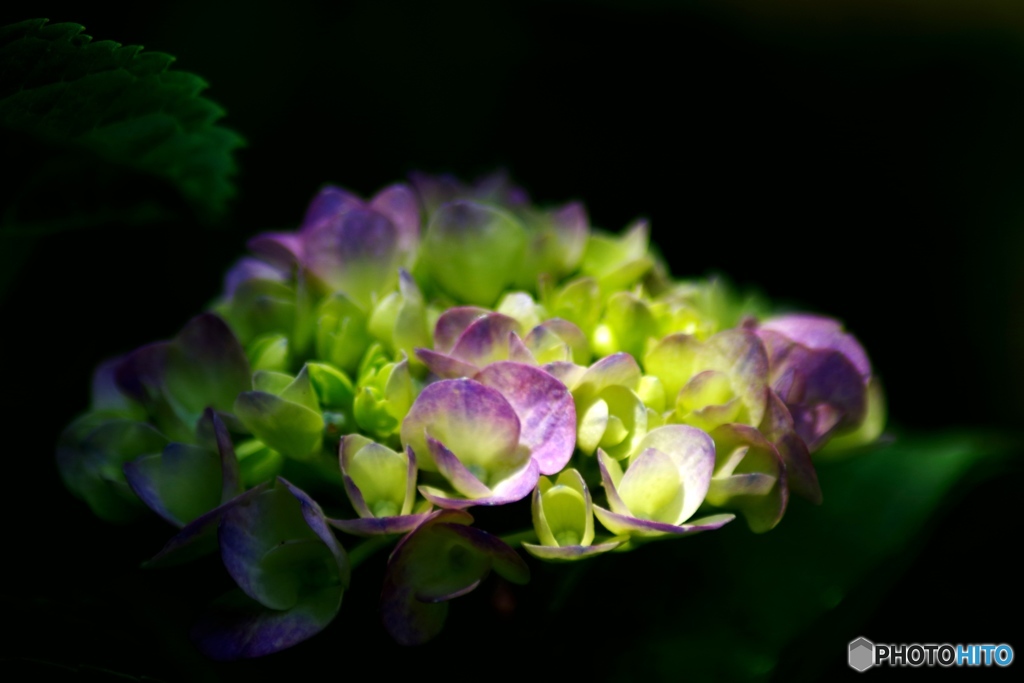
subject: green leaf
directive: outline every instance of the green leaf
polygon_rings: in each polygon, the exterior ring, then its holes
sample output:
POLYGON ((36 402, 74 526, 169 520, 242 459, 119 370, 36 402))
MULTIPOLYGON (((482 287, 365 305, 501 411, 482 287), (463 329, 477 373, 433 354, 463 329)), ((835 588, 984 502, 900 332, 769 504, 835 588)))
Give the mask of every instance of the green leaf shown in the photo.
POLYGON ((921 548, 944 510, 958 502, 982 476, 1008 468, 1010 445, 988 436, 948 433, 900 437, 890 444, 863 450, 849 459, 817 463, 825 501, 819 507, 793 500, 782 522, 767 534, 752 534, 742 525, 732 525, 683 543, 662 544, 608 557, 576 585, 563 614, 587 609, 578 603, 601 591, 610 576, 644 576, 629 584, 629 602, 619 601, 614 621, 633 625, 616 640, 617 647, 630 656, 616 659, 610 680, 660 680, 669 671, 684 672, 688 681, 770 681, 786 654, 799 644, 800 671, 809 681, 843 649, 878 599, 908 565, 908 549, 921 548))
POLYGON ((231 179, 236 169, 232 151, 244 143, 239 135, 216 124, 225 111, 200 94, 208 85, 197 75, 171 69, 172 56, 110 41, 93 41, 77 23, 48 24, 45 18, 0 27, 0 141, 13 181, 0 190, 0 235, 34 235, 114 221, 140 223, 176 214, 186 207, 205 221, 221 217, 234 190, 231 179))

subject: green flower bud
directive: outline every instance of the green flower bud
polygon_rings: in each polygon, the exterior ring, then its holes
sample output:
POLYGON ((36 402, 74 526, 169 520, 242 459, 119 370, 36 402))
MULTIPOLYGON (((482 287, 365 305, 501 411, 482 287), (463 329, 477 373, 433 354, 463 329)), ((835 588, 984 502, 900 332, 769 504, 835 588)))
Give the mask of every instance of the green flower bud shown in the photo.
POLYGON ((381 300, 374 309, 368 321, 368 331, 392 353, 404 352, 407 357, 414 358, 414 349, 418 347, 428 347, 432 344, 424 298, 411 275, 401 269, 398 291, 390 293, 381 300))
POLYGON ((408 360, 404 358, 398 362, 380 362, 385 356, 379 346, 375 346, 368 354, 361 370, 354 403, 354 417, 360 428, 383 439, 398 433, 402 421, 415 399, 417 393, 410 373, 408 360))
POLYGON ((542 545, 561 547, 590 545, 594 537, 594 529, 591 499, 583 479, 575 469, 568 469, 559 474, 555 484, 547 477, 541 477, 534 495, 532 508, 534 528, 542 545))
POLYGON ((354 400, 356 391, 351 381, 345 373, 328 364, 318 363, 307 363, 307 369, 321 407, 326 430, 326 436, 336 439, 345 434, 353 432, 356 428, 354 416, 354 400))
POLYGON ((316 311, 316 338, 315 342, 317 357, 349 373, 355 372, 372 341, 368 328, 368 322, 366 312, 342 293, 336 293, 322 302, 316 311))

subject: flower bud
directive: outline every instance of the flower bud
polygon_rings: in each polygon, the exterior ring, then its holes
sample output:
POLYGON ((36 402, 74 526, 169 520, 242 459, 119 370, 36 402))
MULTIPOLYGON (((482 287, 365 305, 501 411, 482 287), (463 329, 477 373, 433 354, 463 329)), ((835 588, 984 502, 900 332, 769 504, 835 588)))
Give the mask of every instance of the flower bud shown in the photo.
POLYGON ((408 358, 414 358, 414 348, 429 346, 430 340, 425 303, 422 294, 410 274, 404 270, 400 270, 399 291, 390 293, 376 305, 367 323, 368 331, 392 353, 403 352, 408 358))
POLYGON ((574 469, 567 469, 559 474, 554 484, 546 477, 541 477, 533 494, 532 509, 534 528, 540 541, 539 545, 523 543, 523 547, 532 555, 544 560, 567 561, 589 557, 605 552, 621 545, 622 539, 591 546, 594 539, 594 528, 591 496, 581 475, 574 469))
POLYGON ((379 437, 384 438, 396 433, 414 400, 416 395, 415 387, 410 373, 408 360, 404 358, 397 362, 388 361, 382 349, 376 345, 368 352, 361 369, 354 402, 354 418, 361 428, 379 437))
POLYGON ((367 313, 344 294, 336 293, 323 301, 319 306, 314 316, 316 320, 315 345, 318 358, 326 361, 346 372, 353 373, 358 369, 361 360, 372 342, 372 337, 368 330, 367 313))

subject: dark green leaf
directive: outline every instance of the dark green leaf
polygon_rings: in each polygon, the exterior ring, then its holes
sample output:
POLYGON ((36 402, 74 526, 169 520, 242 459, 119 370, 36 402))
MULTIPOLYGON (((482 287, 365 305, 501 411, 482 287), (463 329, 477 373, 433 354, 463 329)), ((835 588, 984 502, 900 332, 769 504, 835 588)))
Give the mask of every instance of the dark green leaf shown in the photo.
POLYGON ((846 460, 817 463, 825 501, 818 507, 796 500, 778 527, 765 534, 752 534, 740 523, 688 540, 660 543, 621 555, 611 553, 601 565, 592 565, 575 586, 562 614, 585 608, 574 603, 601 590, 608 576, 628 576, 628 601, 618 600, 610 620, 630 627, 618 633, 616 645, 630 656, 615 659, 612 680, 654 680, 673 670, 691 681, 770 681, 787 653, 799 641, 799 676, 790 661, 782 680, 813 679, 831 658, 836 659, 888 587, 900 576, 946 510, 964 497, 981 477, 1008 468, 1010 446, 990 437, 949 433, 896 439, 892 444, 867 449, 846 460))
POLYGON ((16 181, 0 190, 0 234, 33 235, 114 221, 133 223, 147 222, 189 211, 208 221, 221 216, 233 192, 234 150, 243 143, 237 134, 216 124, 225 112, 200 94, 208 86, 199 76, 170 69, 173 57, 110 41, 93 41, 78 24, 47 24, 43 18, 0 27, 0 140, 5 151, 5 163, 16 181))

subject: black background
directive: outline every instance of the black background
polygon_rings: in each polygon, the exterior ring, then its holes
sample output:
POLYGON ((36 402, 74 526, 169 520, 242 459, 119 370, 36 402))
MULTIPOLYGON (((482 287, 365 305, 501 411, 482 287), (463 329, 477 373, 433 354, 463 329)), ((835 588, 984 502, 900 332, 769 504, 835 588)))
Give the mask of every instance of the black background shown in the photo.
MULTIPOLYGON (((595 225, 616 231, 640 215, 651 219, 653 239, 679 277, 724 273, 742 288, 756 287, 774 300, 838 316, 863 341, 887 390, 892 424, 905 432, 974 429, 1016 434, 1022 409, 1024 277, 1021 273, 1024 161, 1024 13, 1009 2, 839 2, 813 11, 808 3, 672 2, 294 2, 265 7, 235 1, 146 3, 118 9, 54 2, 5 4, 0 23, 41 16, 84 24, 90 35, 174 54, 177 68, 200 74, 248 145, 239 152, 238 194, 227 219, 213 228, 188 220, 143 227, 113 225, 40 239, 2 304, 2 356, 9 365, 3 399, 9 481, 3 499, 11 536, 2 560, 21 635, 0 652, 9 661, 41 660, 174 679, 181 670, 153 659, 155 650, 114 626, 123 615, 96 616, 84 586, 130 584, 170 609, 200 573, 156 580, 136 576, 135 564, 155 548, 149 526, 129 532, 100 524, 59 486, 51 449, 59 430, 86 405, 89 373, 98 360, 171 335, 219 291, 221 274, 256 231, 294 228, 316 188, 330 180, 367 196, 415 169, 472 177, 502 166, 542 204, 583 199, 595 225)), ((1001 588, 1018 574, 1017 464, 940 511, 926 544, 882 605, 857 632, 882 642, 954 638, 1019 644, 1019 625, 997 623, 1003 614, 1019 615, 1020 597, 1001 588)), ((609 630, 601 637, 580 635, 568 651, 597 651, 615 641, 609 630)), ((839 652, 828 675, 850 674, 839 652)), ((429 651, 416 651, 424 666, 438 667, 429 651)), ((339 668, 351 656, 338 644, 339 668)))

